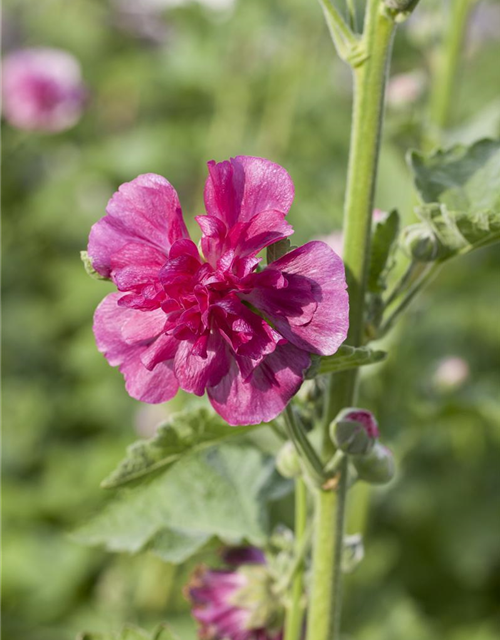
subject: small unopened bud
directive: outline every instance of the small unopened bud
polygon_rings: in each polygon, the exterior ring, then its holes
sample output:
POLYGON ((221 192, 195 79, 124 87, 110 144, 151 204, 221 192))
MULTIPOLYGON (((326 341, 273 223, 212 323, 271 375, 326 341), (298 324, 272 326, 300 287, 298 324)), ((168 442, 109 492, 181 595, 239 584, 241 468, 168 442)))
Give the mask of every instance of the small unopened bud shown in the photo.
POLYGON ((438 239, 429 228, 422 224, 416 224, 408 227, 403 231, 403 246, 409 255, 415 260, 419 262, 430 262, 435 260, 439 257, 441 247, 438 239))
POLYGON ((371 484, 386 484, 395 476, 395 464, 392 452, 386 447, 377 442, 371 452, 365 456, 353 456, 352 462, 358 474, 359 479, 363 480, 371 484))
POLYGON ((288 440, 281 448, 278 453, 276 460, 276 468, 281 475, 286 478, 295 478, 300 476, 302 472, 301 469, 299 456, 293 443, 288 440))
POLYGON ((372 413, 364 409, 348 408, 341 411, 330 427, 330 435, 337 448, 347 454, 357 456, 367 455, 372 449, 379 434, 378 425, 372 413))

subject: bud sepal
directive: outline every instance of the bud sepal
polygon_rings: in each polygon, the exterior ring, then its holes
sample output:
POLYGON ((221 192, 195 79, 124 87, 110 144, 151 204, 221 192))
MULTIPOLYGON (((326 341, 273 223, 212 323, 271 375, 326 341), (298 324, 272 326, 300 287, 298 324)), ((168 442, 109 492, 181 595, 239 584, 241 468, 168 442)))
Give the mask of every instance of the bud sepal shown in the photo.
POLYGON ((379 435, 378 425, 375 418, 372 413, 364 409, 352 408, 346 408, 340 412, 334 421, 330 424, 330 437, 339 451, 352 456, 364 456, 370 453, 379 435))
POLYGON ((362 456, 353 456, 351 461, 359 479, 371 484, 379 485, 386 484, 392 480, 395 474, 395 463, 393 454, 387 447, 377 442, 369 454, 362 456))

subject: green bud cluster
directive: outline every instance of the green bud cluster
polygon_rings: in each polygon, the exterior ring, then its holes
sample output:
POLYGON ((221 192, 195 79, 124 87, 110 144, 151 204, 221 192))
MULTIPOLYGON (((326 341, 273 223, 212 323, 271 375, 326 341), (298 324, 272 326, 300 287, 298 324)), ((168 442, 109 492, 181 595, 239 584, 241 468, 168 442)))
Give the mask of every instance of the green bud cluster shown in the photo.
POLYGON ((373 415, 366 410, 354 408, 347 408, 340 412, 336 419, 330 424, 330 436, 337 449, 349 457, 350 461, 356 472, 358 478, 372 484, 385 484, 393 478, 395 473, 395 465, 393 456, 389 449, 378 442, 379 431, 377 423, 373 415))

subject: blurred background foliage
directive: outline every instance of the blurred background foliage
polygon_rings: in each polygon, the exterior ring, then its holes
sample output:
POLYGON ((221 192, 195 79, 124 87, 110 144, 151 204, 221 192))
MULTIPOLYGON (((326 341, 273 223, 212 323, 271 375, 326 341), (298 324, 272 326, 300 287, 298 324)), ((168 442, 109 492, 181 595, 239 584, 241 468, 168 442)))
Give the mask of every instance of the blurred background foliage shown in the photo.
MULTIPOLYGON (((104 214, 106 202, 118 185, 144 172, 160 172, 176 186, 188 219, 201 212, 206 160, 240 154, 265 156, 287 167, 296 185, 296 200, 289 216, 300 242, 340 229, 349 135, 351 86, 348 69, 335 57, 318 5, 305 0, 207 0, 189 3, 181 0, 42 0, 4 0, 4 49, 46 45, 69 50, 80 60, 90 95, 83 120, 69 132, 52 136, 19 132, 3 124, 3 333, 4 443, 3 640, 60 640, 73 638, 79 629, 108 630, 133 621, 151 629, 159 620, 169 620, 184 640, 196 638, 181 591, 191 567, 173 568, 150 555, 118 556, 79 546, 67 535, 107 499, 98 484, 123 456, 124 447, 139 436, 152 435, 156 422, 185 401, 181 396, 165 407, 144 407, 126 395, 121 376, 96 352, 91 327, 93 309, 110 288, 87 277, 78 258, 92 224, 104 214)), ((372 494, 364 563, 347 580, 345 636, 365 640, 494 640, 500 637, 500 360, 499 251, 495 246, 448 265, 389 340, 390 360, 366 373, 363 402, 377 414, 385 439, 398 455, 400 470, 397 482, 372 494), (459 384, 437 384, 435 372, 440 360, 451 355, 466 359, 471 373, 459 384)), ((405 150, 422 140, 434 42, 445 22, 432 17, 423 5, 397 35, 392 74, 418 70, 423 91, 409 102, 390 101, 376 203, 382 209, 397 207, 409 222, 415 198, 404 159, 405 150)), ((499 4, 483 0, 477 7, 465 41, 448 140, 463 141, 500 133, 499 4)), ((364 525, 353 508, 349 526, 354 532, 364 525)), ((289 503, 276 505, 279 517, 289 517, 289 503)), ((355 489, 357 504, 369 498, 361 487, 355 489)))

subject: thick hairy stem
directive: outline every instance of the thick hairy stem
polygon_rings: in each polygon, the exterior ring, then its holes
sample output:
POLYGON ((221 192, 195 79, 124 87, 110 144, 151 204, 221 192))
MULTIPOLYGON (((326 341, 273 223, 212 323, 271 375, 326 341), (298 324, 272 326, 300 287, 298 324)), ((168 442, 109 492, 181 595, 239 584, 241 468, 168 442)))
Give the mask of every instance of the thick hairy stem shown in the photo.
MULTIPOLYGON (((356 346, 361 343, 364 325, 364 304, 369 254, 373 203, 381 135, 385 86, 395 23, 383 10, 381 0, 368 0, 362 41, 366 56, 363 63, 354 67, 354 98, 351 143, 345 205, 344 235, 344 259, 350 299, 350 327, 347 343, 356 346)), ((313 578, 310 608, 308 618, 308 640, 338 640, 340 631, 341 575, 341 556, 347 486, 347 460, 340 467, 339 485, 336 492, 317 490, 316 533, 313 560, 313 578)), ((355 399, 356 370, 332 376, 325 406, 324 423, 323 456, 329 459, 333 453, 327 427, 340 409, 353 403, 355 399)))
POLYGON ((294 567, 294 575, 292 583, 289 606, 287 612, 285 623, 285 631, 284 640, 300 640, 302 636, 304 613, 304 568, 303 545, 306 537, 307 519, 307 489, 303 480, 300 477, 295 484, 295 553, 298 559, 298 565, 294 567))

